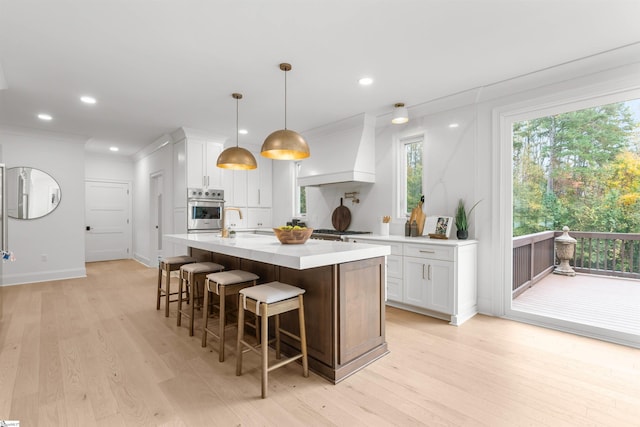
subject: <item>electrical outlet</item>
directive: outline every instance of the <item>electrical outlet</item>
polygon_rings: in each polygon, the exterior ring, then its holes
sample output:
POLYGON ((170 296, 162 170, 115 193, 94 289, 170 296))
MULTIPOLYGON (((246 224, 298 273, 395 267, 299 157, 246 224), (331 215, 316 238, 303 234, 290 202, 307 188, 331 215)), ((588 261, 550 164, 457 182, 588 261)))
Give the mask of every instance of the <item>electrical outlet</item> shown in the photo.
POLYGON ((48 258, 48 255, 46 254, 42 254, 41 257, 41 261, 43 262, 47 262, 48 258))

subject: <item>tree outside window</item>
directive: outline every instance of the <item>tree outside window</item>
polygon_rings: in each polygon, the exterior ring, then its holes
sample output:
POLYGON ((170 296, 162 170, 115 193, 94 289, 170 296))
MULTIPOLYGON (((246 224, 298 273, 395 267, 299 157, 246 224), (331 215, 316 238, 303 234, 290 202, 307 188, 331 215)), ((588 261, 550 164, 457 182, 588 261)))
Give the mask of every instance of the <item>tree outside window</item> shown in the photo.
POLYGON ((410 215, 412 209, 417 206, 423 193, 422 187, 423 167, 422 155, 423 151, 423 136, 401 139, 401 169, 399 191, 400 201, 399 199, 400 208, 400 212, 406 216, 410 215))
POLYGON ((572 230, 601 232, 636 233, 640 230, 640 100, 636 100, 605 105, 514 123, 512 131, 513 139, 513 235, 518 236, 548 230, 559 230, 566 225, 572 230))
MULTIPOLYGON (((296 183, 295 188, 295 212, 294 216, 300 217, 304 217, 307 213, 306 198, 306 187, 302 186, 298 186, 296 183)), ((296 182, 300 170, 301 164, 300 162, 295 162, 295 178, 296 182)))

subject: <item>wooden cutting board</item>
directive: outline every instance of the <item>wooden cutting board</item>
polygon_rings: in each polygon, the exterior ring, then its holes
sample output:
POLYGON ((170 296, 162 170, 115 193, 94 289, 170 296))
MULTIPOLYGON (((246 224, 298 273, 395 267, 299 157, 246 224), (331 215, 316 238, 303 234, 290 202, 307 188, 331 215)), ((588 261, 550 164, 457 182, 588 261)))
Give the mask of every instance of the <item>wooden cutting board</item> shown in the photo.
POLYGON ((335 229, 339 231, 345 231, 350 224, 351 218, 351 214, 349 210, 346 206, 343 206, 343 197, 340 200, 340 206, 335 209, 332 214, 332 223, 335 229))
POLYGON ((410 225, 415 219, 417 227, 418 236, 422 236, 423 233, 426 216, 423 211, 423 202, 421 201, 412 211, 410 219, 410 225))

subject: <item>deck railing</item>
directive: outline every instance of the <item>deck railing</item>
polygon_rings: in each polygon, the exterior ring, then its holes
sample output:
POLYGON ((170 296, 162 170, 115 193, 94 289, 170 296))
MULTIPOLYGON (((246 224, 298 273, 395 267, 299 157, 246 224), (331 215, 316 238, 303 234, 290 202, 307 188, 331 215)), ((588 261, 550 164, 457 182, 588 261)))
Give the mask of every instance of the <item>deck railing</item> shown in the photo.
POLYGON ((551 231, 542 232, 513 238, 513 259, 512 296, 515 297, 554 270, 554 243, 555 233, 551 231))
POLYGON ((591 232, 569 232, 571 236, 577 240, 575 256, 571 264, 576 272, 640 279, 640 233, 613 233, 591 232))
MULTIPOLYGON (((640 233, 610 233, 569 231, 570 236, 577 240, 574 258, 570 263, 576 272, 640 279, 640 233)), ((556 262, 554 247, 554 239, 563 233, 559 231, 547 231, 513 238, 513 263, 512 296, 515 297, 553 271, 556 262)))

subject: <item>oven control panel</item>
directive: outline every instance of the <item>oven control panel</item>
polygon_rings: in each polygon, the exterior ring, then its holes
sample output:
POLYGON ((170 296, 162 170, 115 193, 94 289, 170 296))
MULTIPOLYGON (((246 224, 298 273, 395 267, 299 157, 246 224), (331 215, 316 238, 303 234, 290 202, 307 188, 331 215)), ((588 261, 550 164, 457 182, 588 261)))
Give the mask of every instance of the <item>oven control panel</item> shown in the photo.
POLYGON ((188 189, 188 199, 197 199, 204 200, 202 199, 211 200, 224 200, 224 190, 218 189, 189 188, 188 189))

